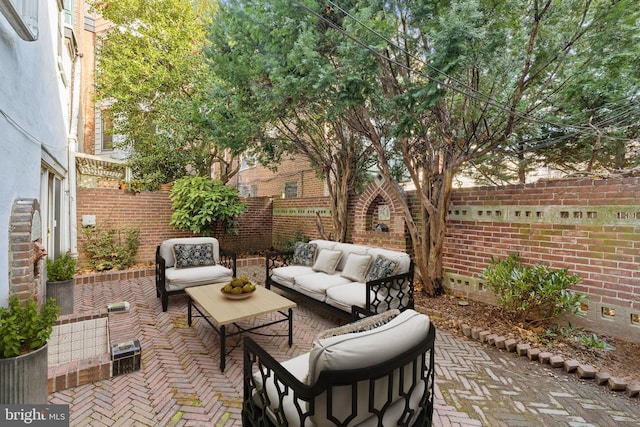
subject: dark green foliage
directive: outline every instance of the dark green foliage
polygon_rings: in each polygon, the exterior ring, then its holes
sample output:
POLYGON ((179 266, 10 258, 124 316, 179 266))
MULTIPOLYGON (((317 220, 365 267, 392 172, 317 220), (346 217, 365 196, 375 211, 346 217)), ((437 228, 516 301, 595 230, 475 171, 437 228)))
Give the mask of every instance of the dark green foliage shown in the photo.
POLYGON ((84 246, 87 256, 88 263, 94 271, 103 271, 115 269, 120 270, 125 269, 134 264, 134 258, 139 246, 140 229, 127 229, 121 230, 109 226, 103 227, 98 226, 94 227, 84 227, 83 232, 86 239, 84 246))
POLYGON ((170 193, 173 211, 170 224, 177 228, 190 231, 197 235, 208 236, 213 234, 215 227, 219 226, 228 232, 234 232, 235 219, 245 211, 246 205, 241 202, 237 189, 224 184, 220 181, 198 176, 188 176, 175 181, 170 193))
POLYGON ((581 282, 580 276, 569 274, 567 269, 552 270, 548 265, 538 264, 533 267, 523 265, 518 254, 509 254, 508 259, 491 258, 490 264, 481 275, 497 296, 500 304, 513 318, 517 322, 524 324, 545 324, 567 313, 575 314, 579 308, 580 303, 585 302, 586 296, 567 289, 581 282))
POLYGON ((66 253, 54 259, 47 257, 46 261, 47 275, 47 281, 52 282, 65 281, 71 279, 75 273, 77 260, 70 255, 70 253, 66 253))
POLYGON ((9 299, 7 308, 0 306, 0 358, 6 358, 18 356, 37 349, 45 345, 51 334, 53 325, 58 316, 59 308, 52 297, 48 299, 40 311, 32 296, 22 305, 18 296, 14 294, 9 299))
POLYGON ((293 252, 295 245, 296 242, 304 242, 306 243, 310 241, 310 238, 304 236, 302 232, 300 231, 296 231, 292 237, 292 238, 288 240, 283 243, 283 249, 281 249, 285 252, 293 252))

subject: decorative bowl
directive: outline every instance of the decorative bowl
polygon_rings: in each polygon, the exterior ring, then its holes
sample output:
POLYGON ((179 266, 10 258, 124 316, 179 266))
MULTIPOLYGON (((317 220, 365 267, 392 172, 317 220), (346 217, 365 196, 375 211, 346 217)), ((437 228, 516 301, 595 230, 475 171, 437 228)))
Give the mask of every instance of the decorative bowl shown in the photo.
POLYGON ((247 298, 251 296, 255 293, 255 290, 251 292, 246 293, 234 294, 228 293, 221 289, 221 292, 223 296, 229 299, 236 300, 246 299, 247 298))
POLYGON ((245 275, 241 278, 234 278, 228 283, 220 289, 223 296, 229 299, 233 299, 238 300, 247 298, 251 296, 255 291, 255 286, 245 275), (232 286, 236 287, 239 285, 233 283, 239 281, 242 283, 241 286, 246 286, 248 285, 253 288, 250 292, 234 293, 226 292, 225 289, 232 286))

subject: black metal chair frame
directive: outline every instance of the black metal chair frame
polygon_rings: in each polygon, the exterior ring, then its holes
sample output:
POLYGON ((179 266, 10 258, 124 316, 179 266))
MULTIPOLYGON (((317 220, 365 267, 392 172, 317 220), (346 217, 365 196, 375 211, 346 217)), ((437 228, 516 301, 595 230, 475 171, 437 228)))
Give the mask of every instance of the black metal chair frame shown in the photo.
MULTIPOLYGON (((358 382, 368 381, 370 391, 374 383, 387 376, 389 387, 393 387, 395 375, 397 383, 403 384, 405 372, 411 372, 412 377, 425 382, 425 390, 416 411, 409 410, 408 400, 417 383, 413 383, 409 388, 400 392, 400 399, 404 399, 404 410, 393 425, 400 426, 432 426, 434 391, 434 357, 435 329, 432 324, 429 331, 422 341, 401 355, 374 366, 348 370, 322 371, 315 385, 307 385, 298 380, 258 344, 249 337, 244 338, 244 360, 243 375, 244 389, 242 414, 243 426, 259 427, 288 426, 292 420, 287 420, 284 410, 271 408, 271 417, 267 409, 270 406, 282 406, 286 394, 292 394, 297 404, 289 405, 295 407, 300 425, 305 425, 305 421, 310 417, 329 421, 336 426, 346 426, 355 415, 357 399, 368 399, 368 407, 376 407, 372 402, 374 398, 373 393, 369 392, 367 396, 358 396, 358 382), (328 414, 315 414, 315 399, 325 392, 329 402, 334 390, 344 395, 345 387, 349 387, 352 398, 352 413, 344 419, 337 419, 331 412, 331 405, 326 406, 328 414), (278 395, 278 402, 271 402, 263 387, 258 385, 253 375, 259 375, 261 385, 266 383, 267 379, 273 379, 278 395), (418 418, 412 424, 408 422, 420 411, 418 418)), ((370 412, 377 418, 377 426, 383 426, 382 421, 386 411, 392 403, 389 397, 393 395, 392 389, 386 391, 387 400, 382 407, 370 412)))

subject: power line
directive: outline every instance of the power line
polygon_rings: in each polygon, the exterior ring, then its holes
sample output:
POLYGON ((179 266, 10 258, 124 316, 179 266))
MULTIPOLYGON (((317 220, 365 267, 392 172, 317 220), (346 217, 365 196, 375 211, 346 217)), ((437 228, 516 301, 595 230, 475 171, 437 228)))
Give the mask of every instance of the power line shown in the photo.
MULTIPOLYGON (((494 99, 480 92, 457 80, 445 72, 415 56, 408 52, 391 41, 378 32, 371 28, 342 8, 331 0, 325 0, 355 22, 387 43, 391 46, 423 64, 441 75, 467 89, 468 91, 463 90, 420 70, 414 69, 376 50, 315 11, 296 0, 291 0, 297 5, 319 19, 326 23, 340 33, 377 56, 406 70, 423 76, 466 97, 480 101, 525 120, 536 122, 563 129, 573 129, 579 132, 591 136, 593 131, 592 127, 556 123, 535 117, 527 113, 501 105, 494 99)), ((628 141, 628 138, 620 138, 608 136, 606 138, 619 139, 628 141)))

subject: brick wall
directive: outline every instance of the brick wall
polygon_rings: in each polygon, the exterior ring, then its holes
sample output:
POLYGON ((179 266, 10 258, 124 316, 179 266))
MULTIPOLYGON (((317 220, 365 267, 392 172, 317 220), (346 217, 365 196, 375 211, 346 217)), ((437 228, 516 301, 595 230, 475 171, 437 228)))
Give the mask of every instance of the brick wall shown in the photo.
POLYGON ((184 237, 192 234, 178 230, 169 225, 171 214, 171 202, 168 196, 168 192, 146 192, 134 193, 111 188, 77 188, 78 251, 81 265, 86 258, 83 244, 85 240, 82 230, 82 215, 95 215, 97 227, 101 229, 111 228, 120 229, 140 229, 140 244, 136 257, 136 263, 149 263, 155 260, 155 248, 162 240, 172 237, 184 237))
MULTIPOLYGON (((154 263, 156 246, 166 238, 191 236, 191 233, 176 229, 170 225, 171 212, 171 202, 167 191, 150 192, 146 191, 135 193, 109 188, 77 188, 77 215, 78 227, 82 228, 82 215, 95 215, 98 227, 122 229, 140 228, 140 244, 136 257, 136 263, 154 263)), ((224 247, 240 253, 261 251, 271 246, 271 198, 248 198, 243 200, 248 206, 248 211, 239 219, 238 236, 222 235, 216 236, 224 247)), ((86 265, 86 255, 83 249, 84 237, 81 228, 78 233, 79 258, 81 265, 86 265)))
MULTIPOLYGON (((526 263, 546 262, 554 268, 568 268, 570 272, 579 274, 584 281, 575 290, 589 294, 589 302, 581 316, 571 319, 573 323, 619 335, 640 331, 640 209, 636 195, 640 193, 640 177, 602 180, 579 179, 540 182, 524 186, 488 187, 454 190, 447 231, 444 256, 445 282, 447 286, 474 299, 492 302, 492 294, 479 279, 479 275, 488 264, 491 256, 505 257, 512 252, 519 252, 526 263)), ((250 208, 240 219, 240 236, 224 236, 220 238, 223 245, 240 253, 264 250, 272 247, 280 249, 298 233, 309 238, 319 238, 315 214, 319 211, 326 232, 332 231, 328 197, 285 199, 245 198, 250 208)), ((169 226, 171 211, 167 192, 144 192, 136 194, 110 189, 86 189, 78 188, 78 224, 84 214, 95 214, 99 224, 108 218, 123 227, 141 225, 141 245, 137 258, 141 262, 153 260, 156 245, 165 238, 188 235, 169 226)), ((396 202, 391 198, 388 189, 369 187, 362 196, 349 199, 349 241, 410 251, 406 233, 403 238, 402 223, 396 202), (371 227, 379 219, 378 210, 380 205, 387 205, 390 211, 389 232, 372 232, 371 227)), ((416 194, 409 193, 410 206, 417 211, 416 194)))
POLYGON ((273 199, 273 225, 272 236, 273 246, 278 249, 282 249, 286 243, 292 241, 293 237, 298 233, 310 239, 316 239, 320 237, 317 227, 317 214, 319 212, 324 229, 328 234, 332 229, 332 224, 330 214, 330 202, 328 197, 317 197, 311 198, 273 199))
POLYGON ((259 165, 241 170, 231 181, 228 185, 233 185, 239 189, 241 195, 244 195, 243 191, 249 191, 248 195, 252 195, 252 187, 258 190, 255 196, 260 197, 266 196, 277 198, 281 198, 284 190, 285 184, 295 182, 297 185, 297 198, 317 197, 326 195, 325 186, 324 181, 318 178, 315 172, 306 159, 300 158, 289 157, 283 159, 275 172, 259 165))
POLYGON ((488 301, 493 299, 491 291, 486 288, 478 276, 487 265, 491 256, 504 257, 517 251, 528 265, 544 262, 555 268, 566 268, 582 277, 582 282, 575 290, 589 295, 589 302, 581 316, 571 320, 586 325, 598 323, 601 329, 616 333, 633 328, 640 328, 640 206, 636 195, 640 193, 640 178, 616 178, 604 180, 579 179, 537 182, 526 186, 488 187, 454 191, 445 246, 444 264, 448 286, 477 299, 488 301))
POLYGON ((7 277, 9 281, 9 295, 18 295, 21 301, 25 301, 31 294, 39 305, 43 303, 45 298, 44 278, 42 273, 44 266, 44 262, 41 251, 37 251, 37 243, 41 242, 40 213, 39 201, 33 199, 16 199, 12 206, 9 228, 9 264, 10 268, 7 277))
POLYGON ((257 197, 255 198, 243 198, 242 201, 247 204, 247 209, 243 215, 238 219, 238 235, 233 235, 219 234, 215 237, 219 239, 222 246, 237 253, 239 255, 255 253, 270 249, 272 245, 272 231, 273 227, 272 206, 272 199, 269 197, 257 197))
POLYGON ((381 247, 411 253, 405 225, 401 209, 401 201, 396 199, 390 185, 374 181, 367 187, 359 197, 355 198, 354 215, 352 226, 352 242, 359 244, 381 247), (375 229, 379 225, 383 225, 386 230, 375 229))

